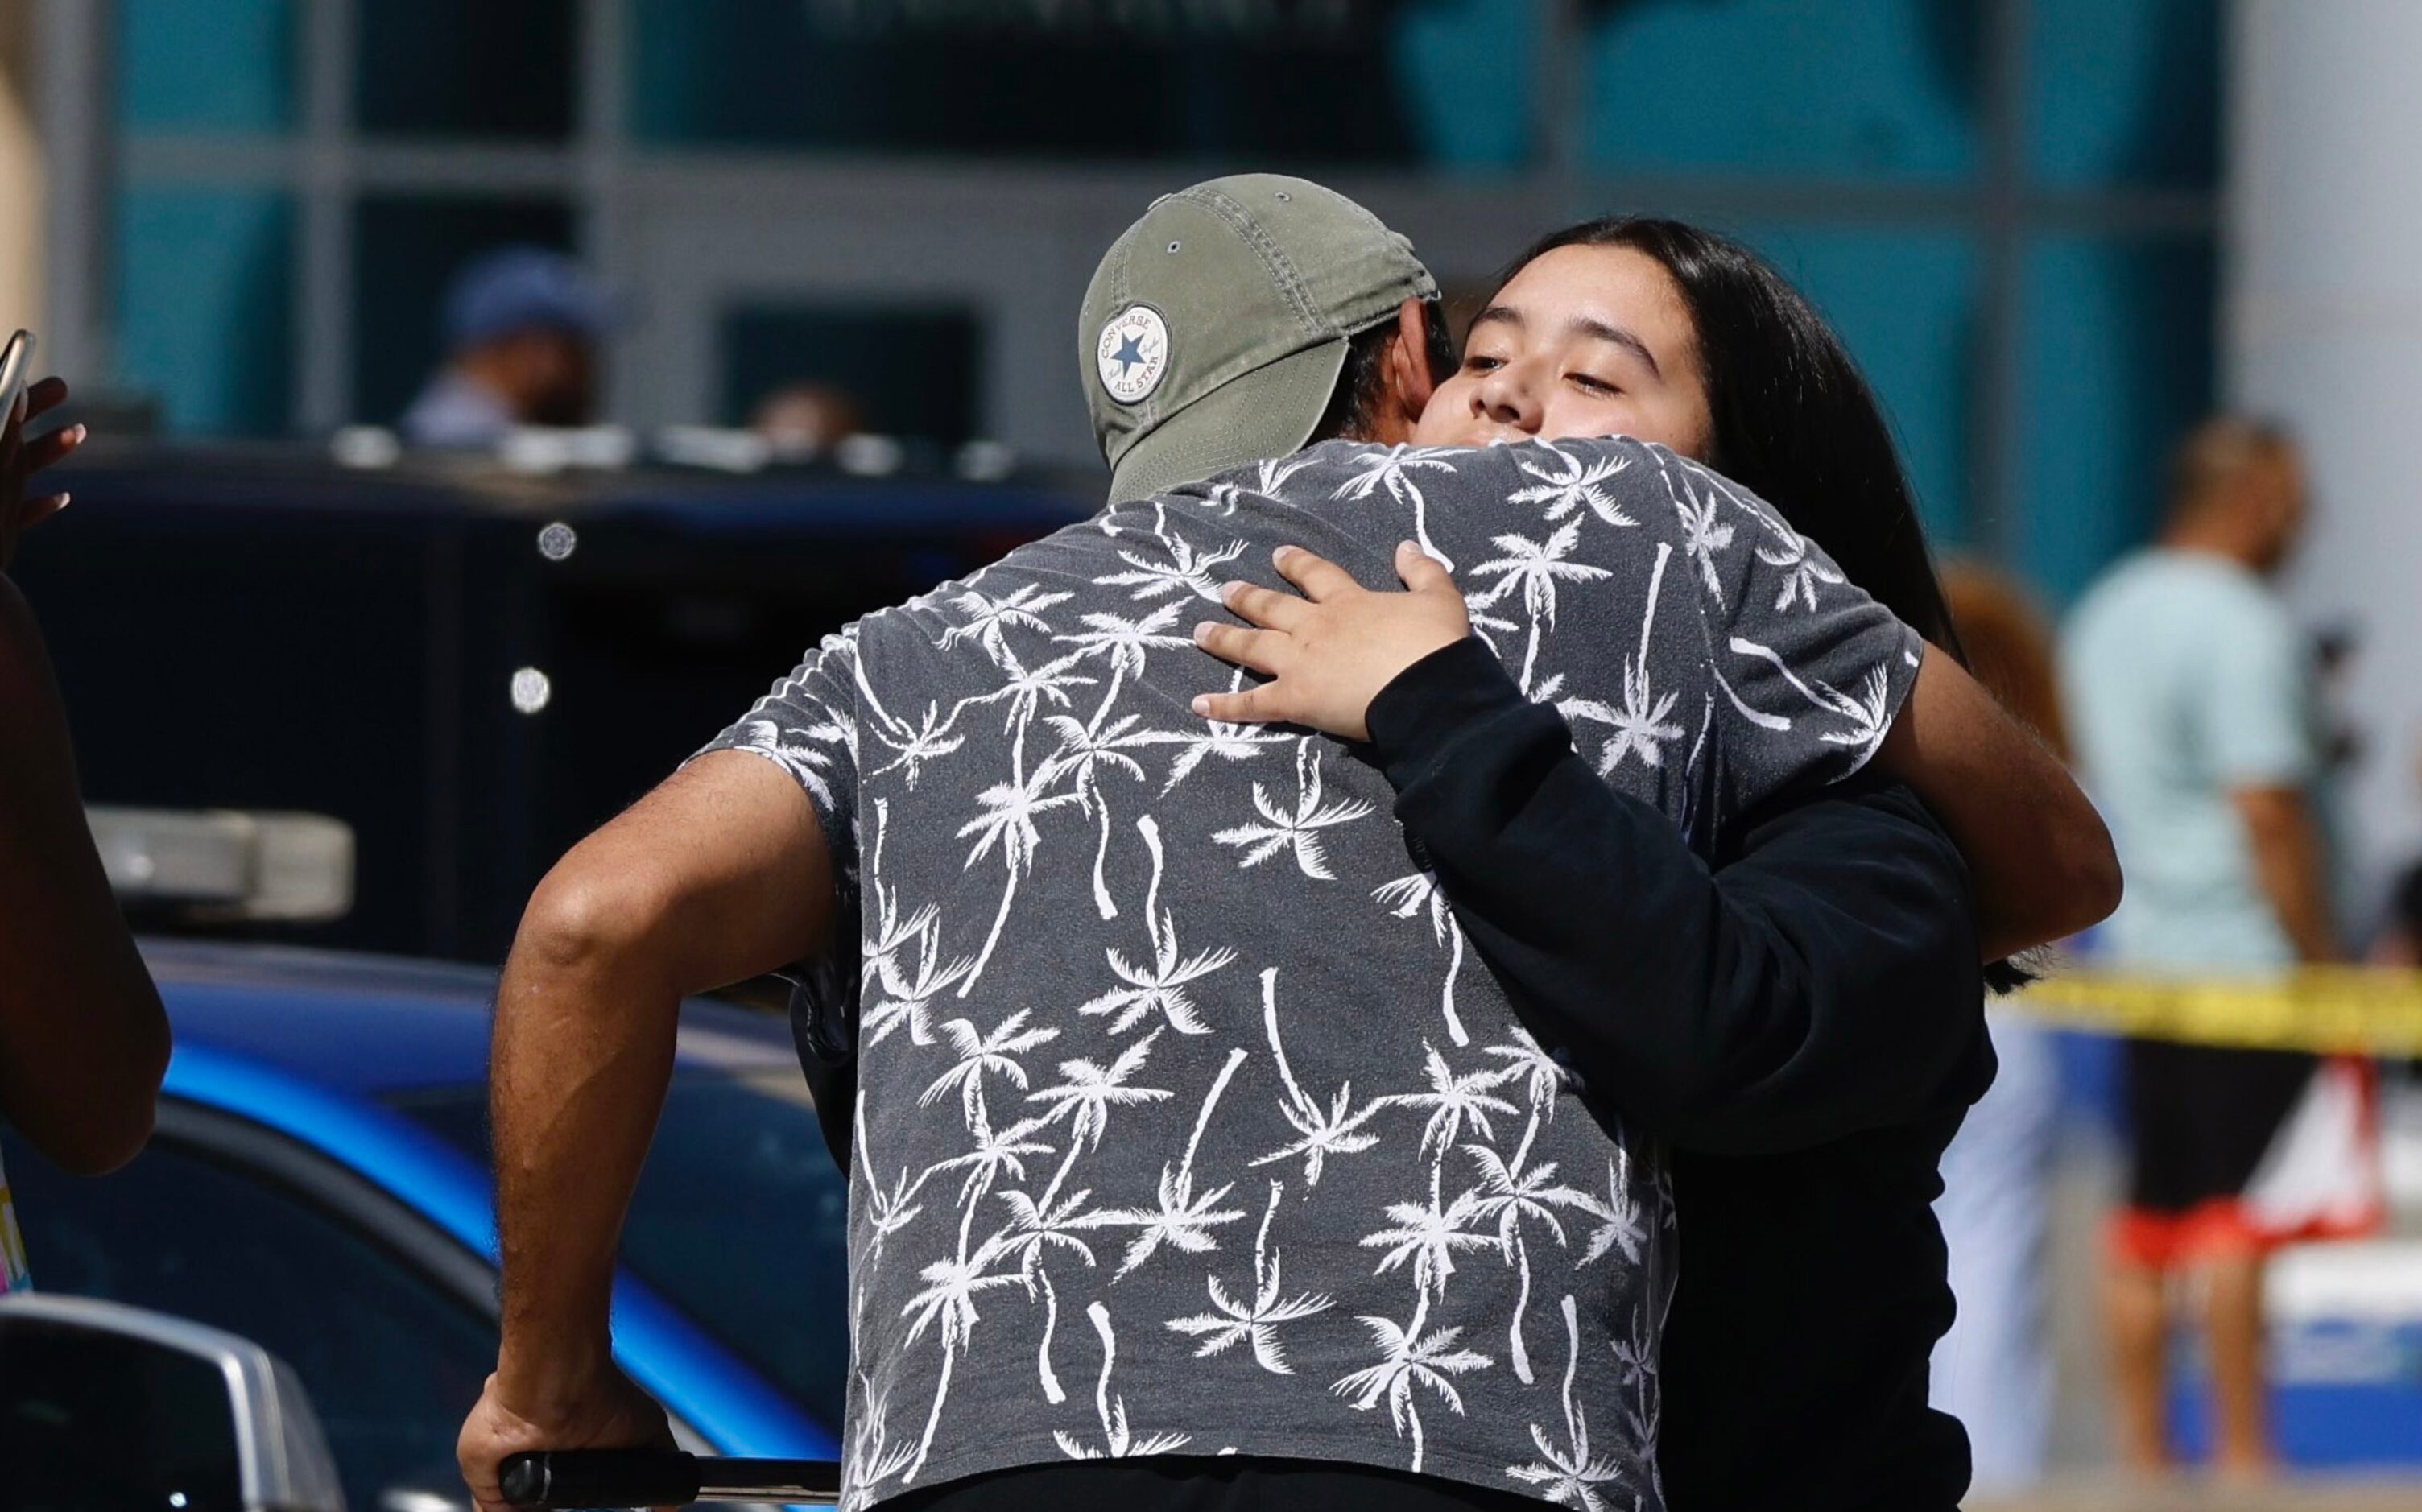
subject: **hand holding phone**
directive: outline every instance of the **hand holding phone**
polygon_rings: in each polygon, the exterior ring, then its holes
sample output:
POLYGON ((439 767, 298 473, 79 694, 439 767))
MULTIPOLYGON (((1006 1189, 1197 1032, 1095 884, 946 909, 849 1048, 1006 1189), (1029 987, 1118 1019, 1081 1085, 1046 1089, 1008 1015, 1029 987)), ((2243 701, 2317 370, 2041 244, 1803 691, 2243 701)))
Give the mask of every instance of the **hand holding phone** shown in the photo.
POLYGON ((21 329, 0 350, 0 573, 9 569, 20 534, 65 508, 71 496, 63 492, 26 498, 27 484, 43 469, 68 457, 86 437, 84 425, 67 426, 28 441, 24 433, 30 421, 67 401, 69 387, 56 376, 27 384, 36 339, 21 329))

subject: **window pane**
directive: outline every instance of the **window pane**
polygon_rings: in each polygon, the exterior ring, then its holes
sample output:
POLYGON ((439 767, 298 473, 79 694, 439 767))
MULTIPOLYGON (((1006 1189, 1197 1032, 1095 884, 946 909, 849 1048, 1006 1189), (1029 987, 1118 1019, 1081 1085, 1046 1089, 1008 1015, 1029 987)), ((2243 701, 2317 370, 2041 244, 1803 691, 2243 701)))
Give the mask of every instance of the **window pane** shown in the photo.
POLYGON ((1659 172, 1691 170, 1934 181, 1958 179, 1974 172, 1980 155, 1977 121, 1982 0, 1637 0, 1608 8, 1589 39, 1583 134, 1586 161, 1609 169, 1659 172))
POLYGON ((2048 595, 2065 602, 2114 556, 2147 540, 2160 511, 2162 468, 2169 448, 2207 409, 2213 397, 2215 253, 2208 238, 2130 239, 2047 238, 2029 249, 2025 265, 2021 441, 2015 459, 2014 497, 2022 532, 2019 561, 2048 595))
POLYGON ((408 405, 443 357, 442 309, 448 284, 461 267, 477 255, 502 246, 526 244, 563 250, 571 247, 573 220, 569 208, 558 202, 410 196, 372 196, 355 206, 354 406, 356 417, 378 423, 393 422, 408 405))
POLYGON ((318 1409, 351 1506, 380 1507, 389 1488, 460 1486, 452 1459, 455 1436, 495 1358, 495 1328, 378 1245, 304 1199, 162 1139, 124 1170, 101 1180, 71 1180, 12 1138, 4 1154, 39 1287, 49 1292, 105 1298, 189 1318, 248 1337, 292 1365, 318 1409))
POLYGON ((298 50, 295 0, 212 0, 205 6, 187 0, 121 0, 118 21, 118 110, 121 123, 134 132, 279 133, 294 122, 298 50))
POLYGON ((1819 307, 1865 373, 1894 425, 1927 530, 1937 544, 1956 544, 1969 538, 1969 429, 1980 265, 1976 244, 1961 234, 1910 229, 1859 230, 1794 227, 1753 230, 1750 239, 1819 307))
POLYGON ((1262 164, 1505 164, 1527 154, 1539 8, 1516 0, 1324 0, 1321 4, 924 5, 904 0, 633 0, 631 126, 641 140, 1080 159, 1223 158, 1262 164))
POLYGON ((293 213, 290 200, 277 194, 134 188, 120 197, 117 219, 118 378, 158 398, 168 428, 181 433, 261 435, 282 433, 290 422, 293 213))
POLYGON ((2222 28, 2219 0, 2033 0, 2028 122, 2030 169, 2044 181, 2065 185, 2128 183, 2209 187, 2217 180, 2222 28))
POLYGON ((837 388, 855 400, 865 430, 956 445, 977 434, 983 329, 976 316, 961 308, 883 308, 854 302, 842 307, 747 306, 727 310, 720 323, 724 381, 723 418, 744 424, 760 403, 783 389, 810 384, 837 388))
POLYGON ((355 65, 358 124, 366 134, 568 140, 573 127, 577 46, 574 0, 518 0, 507 6, 472 0, 358 0, 355 65))

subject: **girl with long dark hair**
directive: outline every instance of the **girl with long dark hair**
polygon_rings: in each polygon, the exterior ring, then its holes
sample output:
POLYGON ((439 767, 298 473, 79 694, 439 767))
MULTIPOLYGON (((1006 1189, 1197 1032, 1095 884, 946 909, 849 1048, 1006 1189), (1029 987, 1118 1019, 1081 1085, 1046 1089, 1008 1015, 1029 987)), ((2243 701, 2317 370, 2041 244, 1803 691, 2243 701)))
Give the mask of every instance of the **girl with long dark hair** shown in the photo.
MULTIPOLYGON (((1245 588, 1225 602, 1260 630, 1203 625, 1201 643, 1277 681, 1197 706, 1213 718, 1284 720, 1362 740, 1398 789, 1397 812, 1477 948, 1544 1042, 1559 1049, 1606 1104, 1670 1143, 1683 1267, 1665 1341, 1659 1461, 1672 1507, 1953 1508, 1968 1483, 1967 1443, 1957 1422, 1927 1409, 1927 1357, 1951 1315, 1942 1242, 1930 1212, 1942 1150, 1991 1074, 1969 872, 1910 794, 1875 780, 1751 825, 1718 857, 1697 857, 1641 806, 1595 780, 1555 711, 1532 704, 1473 637, 1466 602, 1443 568, 1407 544, 1397 561, 1411 592, 1370 592, 1310 552, 1283 550, 1279 569, 1311 602, 1245 588)), ((1786 555, 1814 543, 1839 571, 1954 659, 1960 654, 1907 480, 1874 395, 1835 335, 1785 278, 1738 243, 1674 220, 1595 220, 1548 236, 1517 260, 1471 326, 1461 365, 1426 406, 1414 439, 1426 446, 1523 444, 1619 433, 1661 444, 1719 472, 1771 507, 1685 516, 1694 541, 1786 555)))

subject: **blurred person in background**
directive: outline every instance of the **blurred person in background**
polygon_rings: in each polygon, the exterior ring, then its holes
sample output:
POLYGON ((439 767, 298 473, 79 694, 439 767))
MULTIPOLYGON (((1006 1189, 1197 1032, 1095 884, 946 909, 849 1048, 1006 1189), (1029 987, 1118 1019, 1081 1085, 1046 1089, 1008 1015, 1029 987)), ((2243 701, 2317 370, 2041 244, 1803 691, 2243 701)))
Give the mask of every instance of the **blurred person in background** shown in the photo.
MULTIPOLYGON (((55 377, 36 385, 13 405, 0 435, 0 1115, 44 1155, 76 1174, 102 1173, 131 1160, 147 1141, 169 1048, 169 1032, 161 1002, 110 888, 86 819, 58 689, 32 610, 8 575, 21 533, 67 506, 69 495, 25 497, 32 476, 72 452, 86 436, 79 424, 28 441, 24 433, 27 421, 65 402, 67 386, 55 377)), ((27 1266, 5 1178, 0 1172, 0 1294, 27 1284, 27 1266)))
MULTIPOLYGON (((1973 1459, 1973 1491, 1987 1496, 2022 1491, 2041 1479, 2049 1456, 2054 1380, 2045 1294, 2051 1185, 2060 1107, 2059 1069, 2051 1030, 2016 1014, 1999 1013, 1989 1021, 1998 1072, 1942 1157, 1943 1195, 1933 1205, 1947 1243, 1957 1317, 1934 1350, 1929 1400, 1967 1425, 1973 1459)), ((2024 591, 2004 576, 1974 563, 1954 563, 1942 574, 1949 613, 1974 676, 2066 763, 2070 753, 2059 701, 2051 627, 2024 591)))
POLYGON ((581 265, 562 254, 533 246, 512 246, 484 254, 463 268, 450 284, 444 306, 444 333, 448 356, 399 423, 407 443, 431 448, 482 449, 493 447, 516 426, 577 427, 593 420, 600 347, 612 325, 611 302, 581 265))
MULTIPOLYGON (((2157 543, 2111 568, 2076 607, 2060 650, 2061 683, 2083 770, 2112 827, 2131 886, 2108 928, 2114 968, 2196 977, 2271 972, 2336 959, 2323 847, 2307 789, 2320 768, 2314 653, 2272 584, 2306 521, 2304 477, 2296 446, 2285 432, 2253 421, 2221 417, 2199 428, 2179 448, 2166 524, 2157 543)), ((2125 1075, 2133 1145, 2127 1200, 2114 1228, 2108 1301, 2124 1457, 2132 1466, 2158 1470, 2174 1460, 2165 1423, 2170 1283, 2192 1272, 2203 1304, 2215 1410, 2215 1462, 2227 1473, 2261 1474, 2274 1457, 2266 1419, 2262 1286, 2266 1257, 2284 1238, 2246 1199, 2272 1146, 2313 1079, 2314 1060, 2299 1053, 2129 1041, 2125 1075)))
POLYGON ((770 443, 777 458, 783 461, 808 460, 826 454, 841 441, 864 430, 862 410, 856 397, 846 389, 829 383, 806 381, 789 384, 767 394, 751 412, 747 427, 770 443))

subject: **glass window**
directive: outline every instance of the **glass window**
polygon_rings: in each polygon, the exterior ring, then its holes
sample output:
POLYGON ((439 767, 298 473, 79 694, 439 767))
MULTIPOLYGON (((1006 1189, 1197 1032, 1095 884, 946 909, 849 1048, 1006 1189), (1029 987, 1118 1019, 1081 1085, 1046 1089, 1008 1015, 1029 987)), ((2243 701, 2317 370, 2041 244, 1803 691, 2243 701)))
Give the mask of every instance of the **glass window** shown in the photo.
POLYGON ((728 423, 745 423, 757 406, 780 390, 806 384, 837 388, 856 401, 865 430, 956 445, 976 434, 983 329, 973 312, 952 308, 886 308, 857 300, 823 307, 747 305, 728 309, 719 323, 725 379, 723 415, 728 423))
POLYGON ((1518 0, 1324 0, 1320 3, 932 5, 915 0, 633 0, 631 112, 633 134, 645 141, 1089 159, 1219 159, 1272 164, 1502 163, 1522 154, 1530 134, 1527 82, 1537 44, 1535 8, 1518 0))
POLYGON ((262 435, 283 433, 289 426, 292 373, 293 209, 288 197, 277 193, 140 187, 127 190, 118 201, 116 232, 118 380, 157 399, 168 429, 184 433, 262 435))
POLYGON ((2127 183, 2209 188, 2217 180, 2222 24, 2218 0, 2032 0, 2027 122, 2030 171, 2043 181, 2067 186, 2127 183))
POLYGON ((121 1172, 94 1181, 68 1178, 12 1136, 0 1156, 10 1174, 37 1285, 45 1291, 105 1298, 189 1318, 247 1337, 290 1362, 313 1398, 352 1506, 378 1507, 389 1488, 459 1488, 453 1448, 463 1416, 495 1362, 495 1326, 371 1239, 299 1195, 162 1138, 121 1172))
MULTIPOLYGON (((832 1160, 796 1070, 756 1077, 684 1074, 672 1086, 626 1222, 621 1258, 633 1272, 833 1427, 841 1425, 848 1360, 846 1254, 848 1181, 832 1160), (747 1242, 734 1242, 735 1225, 746 1227, 747 1242)), ((399 1110, 484 1164, 489 1161, 484 1091, 476 1088, 398 1100, 399 1110)))
POLYGON ((568 139, 573 130, 578 50, 574 0, 517 0, 507 6, 473 0, 356 0, 355 68, 356 120, 364 134, 557 141, 568 139))
POLYGON ((362 419, 389 424, 403 412, 444 356, 443 305, 449 281, 463 265, 482 252, 521 243, 568 250, 573 241, 573 212, 562 202, 406 195, 366 196, 354 208, 354 412, 362 419))
POLYGON ((1603 14, 1587 39, 1583 150, 1589 164, 1610 169, 1941 181, 1971 175, 1981 158, 1977 119, 1982 0, 1636 0, 1590 8, 1603 14))
POLYGON ((2014 461, 2013 502, 2022 531, 2017 564, 2057 602, 2070 599, 2111 558, 2147 540, 2160 512, 2164 461, 2171 447, 2206 411, 2213 398, 2215 252, 2208 238, 2118 239, 2068 236, 2043 239, 2029 249, 2025 261, 2021 439, 2014 461))
POLYGON ((1859 362, 1893 424, 1928 532, 1938 544, 1957 544, 1969 537, 1969 445, 1981 259, 1975 242, 1961 233, 1898 228, 1851 230, 1801 226, 1753 228, 1748 236, 1817 307, 1859 362))
POLYGON ((290 129, 295 121, 299 49, 295 0, 215 0, 201 6, 186 0, 121 0, 117 18, 118 107, 121 123, 134 133, 275 134, 290 129))

